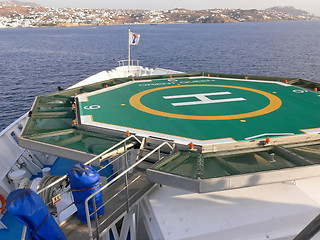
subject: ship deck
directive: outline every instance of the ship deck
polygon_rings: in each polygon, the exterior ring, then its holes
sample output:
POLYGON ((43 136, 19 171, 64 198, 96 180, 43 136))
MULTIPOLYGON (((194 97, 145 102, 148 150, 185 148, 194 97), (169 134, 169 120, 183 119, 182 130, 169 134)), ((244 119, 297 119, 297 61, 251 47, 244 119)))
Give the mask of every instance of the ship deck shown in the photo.
MULTIPOLYGON (((320 95, 315 88, 320 89, 320 84, 300 79, 293 79, 209 73, 196 73, 194 74, 162 75, 149 77, 112 79, 94 84, 37 97, 18 142, 22 147, 78 161, 86 162, 108 149, 114 149, 110 156, 124 151, 136 154, 134 159, 135 171, 143 168, 141 181, 134 182, 132 192, 136 193, 128 201, 130 209, 157 184, 197 193, 222 192, 232 189, 242 189, 250 191, 251 187, 320 177, 320 114, 317 110, 320 106, 320 95), (128 135, 133 135, 136 139, 123 144, 128 135), (156 148, 165 144, 172 146, 165 148, 156 148)), ((122 217, 128 206, 114 198, 105 208, 109 214, 98 220, 105 231, 111 224, 122 217)), ((63 227, 66 235, 72 238, 78 238, 87 234, 87 230, 84 224, 76 235, 67 229, 78 225, 79 221, 74 217, 63 227)), ((105 194, 105 200, 120 190, 114 189, 122 182, 115 182, 105 194)), ((92 165, 104 166, 98 160, 92 165)))
POLYGON ((147 171, 148 181, 190 190, 194 192, 207 192, 224 190, 318 176, 320 166, 318 161, 320 141, 320 114, 317 110, 320 106, 320 94, 316 90, 320 85, 306 80, 266 77, 208 73, 196 73, 192 74, 162 75, 149 77, 111 79, 103 82, 41 96, 36 99, 29 118, 20 138, 20 146, 70 159, 85 162, 121 141, 129 134, 146 142, 144 147, 135 142, 130 143, 136 148, 154 149, 165 141, 174 146, 174 151, 153 166, 149 165, 147 171))

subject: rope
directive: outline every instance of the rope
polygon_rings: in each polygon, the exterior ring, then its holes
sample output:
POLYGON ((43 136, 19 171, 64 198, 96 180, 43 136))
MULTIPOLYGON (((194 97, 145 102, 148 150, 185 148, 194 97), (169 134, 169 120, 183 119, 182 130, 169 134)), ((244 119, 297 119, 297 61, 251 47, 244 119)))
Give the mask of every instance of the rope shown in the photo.
POLYGON ((49 212, 48 211, 47 217, 45 219, 39 226, 35 231, 29 238, 28 240, 32 239, 33 237, 37 232, 40 228, 45 222, 49 216, 49 212))
POLYGON ((62 235, 60 239, 58 240, 60 240, 65 236, 63 232, 62 235))
POLYGON ((100 186, 102 184, 100 184, 96 186, 91 188, 85 189, 72 189, 73 192, 80 191, 85 191, 94 189, 100 186))

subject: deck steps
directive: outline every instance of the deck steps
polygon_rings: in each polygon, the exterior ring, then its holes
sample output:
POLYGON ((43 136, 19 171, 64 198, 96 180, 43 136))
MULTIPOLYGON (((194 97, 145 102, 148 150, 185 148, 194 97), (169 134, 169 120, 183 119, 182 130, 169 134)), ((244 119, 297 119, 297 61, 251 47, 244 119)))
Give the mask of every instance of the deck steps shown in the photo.
MULTIPOLYGON (((159 154, 158 152, 154 152, 156 153, 151 154, 147 159, 138 166, 140 169, 144 169, 145 170, 151 167, 157 162, 159 161, 159 154)), ((139 159, 143 158, 144 157, 151 152, 151 150, 144 148, 143 148, 139 150, 139 154, 138 155, 139 159)), ((161 160, 169 156, 169 154, 168 153, 160 152, 160 161, 161 160)))
MULTIPOLYGON (((99 228, 101 232, 111 227, 111 225, 117 222, 126 214, 127 210, 127 202, 125 185, 124 178, 120 178, 120 179, 103 191, 103 200, 106 204, 104 208, 105 212, 103 216, 99 218, 99 228)), ((155 185, 155 184, 147 180, 145 172, 136 168, 128 177, 129 193, 129 207, 130 209, 136 205, 155 185)), ((89 236, 87 224, 82 223, 77 217, 75 213, 70 219, 60 226, 66 237, 69 240, 89 239, 89 236)), ((94 237, 96 237, 96 220, 91 220, 94 237)))

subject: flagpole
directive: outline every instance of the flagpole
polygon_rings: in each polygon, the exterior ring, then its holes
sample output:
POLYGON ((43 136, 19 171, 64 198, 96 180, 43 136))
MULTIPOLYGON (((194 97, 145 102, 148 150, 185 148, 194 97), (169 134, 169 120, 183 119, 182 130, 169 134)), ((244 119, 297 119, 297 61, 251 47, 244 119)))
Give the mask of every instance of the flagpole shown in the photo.
POLYGON ((131 61, 130 57, 131 59, 130 52, 130 31, 131 31, 129 27, 129 31, 128 46, 128 72, 130 72, 130 59, 131 61))

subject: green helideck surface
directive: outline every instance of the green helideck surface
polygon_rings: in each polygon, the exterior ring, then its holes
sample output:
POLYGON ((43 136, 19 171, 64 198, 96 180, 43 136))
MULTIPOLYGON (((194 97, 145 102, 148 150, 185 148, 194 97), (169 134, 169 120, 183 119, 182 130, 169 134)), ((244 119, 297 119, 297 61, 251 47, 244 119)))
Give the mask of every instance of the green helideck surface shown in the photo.
POLYGON ((79 111, 81 116, 92 116, 92 123, 81 122, 88 125, 104 124, 107 129, 111 125, 122 126, 124 131, 128 128, 199 140, 208 140, 226 138, 232 138, 237 141, 247 140, 254 136, 271 133, 275 136, 299 134, 303 134, 302 129, 320 128, 320 98, 318 92, 308 91, 296 86, 259 81, 230 80, 214 78, 184 78, 157 80, 146 82, 137 82, 113 89, 108 87, 102 92, 89 96, 87 101, 79 103, 79 111), (218 100, 223 102, 213 102, 193 105, 189 102, 198 102, 203 100, 195 96, 189 95, 204 94, 207 101, 218 100), (279 104, 272 111, 252 116, 250 114, 274 104, 279 104), (188 119, 191 116, 206 118, 224 116, 228 119, 188 119), (142 110, 132 103, 133 99, 139 100, 144 109, 142 110), (175 103, 189 103, 181 106, 174 106, 175 103), (277 98, 278 103, 271 102, 277 98), (152 111, 161 112, 161 114, 156 114, 152 111), (136 95, 142 92, 140 98, 136 95), (231 102, 227 99, 237 99, 231 102), (211 95, 217 93, 221 95, 211 95), (235 115, 240 117, 231 117, 235 115))

